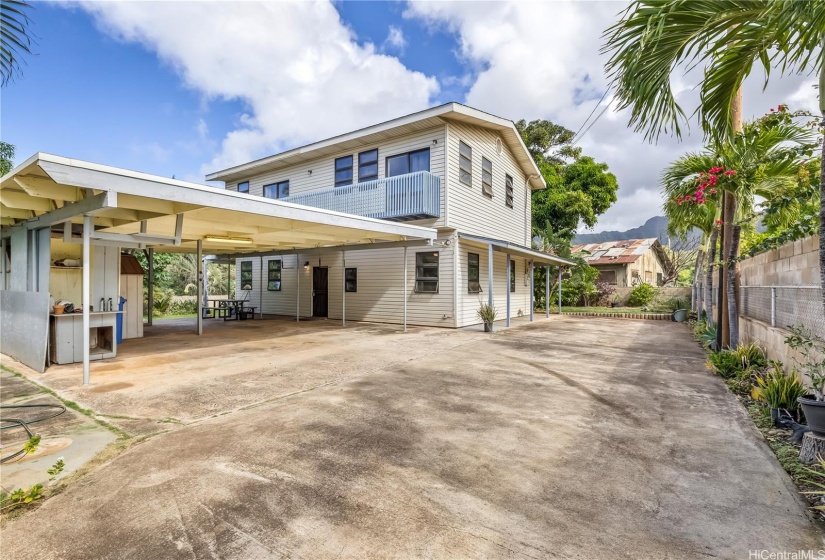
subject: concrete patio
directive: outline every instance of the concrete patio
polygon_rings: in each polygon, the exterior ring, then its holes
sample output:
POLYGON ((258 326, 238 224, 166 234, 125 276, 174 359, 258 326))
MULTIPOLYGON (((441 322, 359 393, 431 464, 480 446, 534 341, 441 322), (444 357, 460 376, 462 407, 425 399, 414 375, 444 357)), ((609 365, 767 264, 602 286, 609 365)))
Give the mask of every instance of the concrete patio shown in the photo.
POLYGON ((464 330, 412 329, 407 334, 392 326, 321 322, 254 321, 210 328, 204 338, 182 333, 127 343, 117 361, 92 365, 92 386, 82 387, 77 368, 53 368, 38 379, 134 434, 168 430, 134 447, 2 531, 3 555, 16 558, 512 558, 748 558, 750 550, 824 549, 821 528, 810 521, 795 490, 737 400, 704 367, 704 356, 683 325, 658 321, 626 321, 555 316, 490 335, 464 330))

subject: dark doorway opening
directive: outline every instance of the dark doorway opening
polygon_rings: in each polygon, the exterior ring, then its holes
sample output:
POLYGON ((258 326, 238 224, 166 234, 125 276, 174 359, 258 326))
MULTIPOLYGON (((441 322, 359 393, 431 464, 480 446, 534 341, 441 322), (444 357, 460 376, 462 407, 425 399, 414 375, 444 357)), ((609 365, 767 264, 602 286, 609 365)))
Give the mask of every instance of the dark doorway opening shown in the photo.
POLYGON ((313 317, 328 317, 328 268, 324 267, 313 267, 313 317))

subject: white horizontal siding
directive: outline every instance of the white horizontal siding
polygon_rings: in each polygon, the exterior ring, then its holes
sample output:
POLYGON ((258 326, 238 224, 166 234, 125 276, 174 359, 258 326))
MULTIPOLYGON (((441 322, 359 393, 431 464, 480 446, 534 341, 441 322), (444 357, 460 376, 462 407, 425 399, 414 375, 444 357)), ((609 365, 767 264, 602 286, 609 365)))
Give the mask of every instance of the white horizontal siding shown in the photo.
MULTIPOLYGON (((358 153, 378 148, 378 178, 386 177, 385 171, 386 157, 425 148, 430 148, 430 172, 440 177, 442 182, 441 197, 441 219, 419 220, 414 223, 430 227, 444 226, 444 203, 445 191, 444 187, 445 167, 445 127, 441 126, 420 132, 402 135, 373 144, 366 144, 356 150, 347 150, 336 154, 290 166, 275 171, 248 177, 250 194, 262 197, 264 185, 287 180, 290 182, 290 196, 317 189, 334 187, 334 165, 335 159, 349 155, 353 155, 353 170, 354 182, 358 183, 358 153)), ((226 189, 237 190, 238 181, 226 185, 226 189)))
MULTIPOLYGON (((388 323, 403 323, 403 298, 407 297, 407 320, 409 325, 440 326, 454 327, 453 312, 453 247, 410 247, 407 251, 407 286, 403 286, 403 248, 346 251, 346 268, 357 268, 357 292, 346 292, 346 320, 388 323), (415 280, 415 254, 419 251, 439 251, 439 294, 419 294, 414 292, 415 280)), ((266 277, 261 285, 260 258, 238 258, 236 270, 237 294, 248 297, 250 304, 263 309, 263 313, 294 316, 296 308, 296 256, 264 257, 262 269, 267 270, 267 261, 271 259, 283 259, 282 272, 282 289, 278 292, 266 291, 266 277), (242 261, 252 261, 253 289, 247 294, 240 290, 240 270, 242 261)), ((301 317, 312 316, 312 268, 320 266, 329 268, 328 291, 328 318, 338 320, 342 318, 343 289, 342 280, 343 266, 340 250, 297 255, 298 275, 300 279, 301 317), (310 266, 304 270, 304 264, 308 261, 310 266)))
MULTIPOLYGON (((458 293, 458 326, 464 326, 482 323, 477 314, 480 305, 488 302, 488 248, 484 246, 469 245, 463 242, 459 242, 458 293), (481 293, 468 293, 467 283, 468 273, 468 253, 475 253, 479 255, 481 293)), ((511 318, 519 317, 519 310, 523 316, 529 315, 530 299, 529 276, 526 272, 527 261, 523 258, 512 256, 512 260, 516 262, 515 292, 511 293, 511 318)), ((505 253, 493 252, 493 283, 494 305, 498 312, 497 319, 502 320, 506 318, 506 301, 508 288, 507 279, 507 258, 505 253)))
POLYGON ((448 126, 447 149, 447 192, 449 212, 449 226, 461 232, 499 239, 530 247, 530 199, 525 175, 502 140, 502 154, 496 152, 496 141, 499 137, 494 131, 475 126, 451 122, 448 126), (459 181, 459 141, 466 142, 472 149, 472 187, 459 181), (482 192, 482 157, 490 159, 493 169, 493 197, 486 195, 482 192), (505 174, 513 176, 514 196, 513 209, 505 205, 505 174))

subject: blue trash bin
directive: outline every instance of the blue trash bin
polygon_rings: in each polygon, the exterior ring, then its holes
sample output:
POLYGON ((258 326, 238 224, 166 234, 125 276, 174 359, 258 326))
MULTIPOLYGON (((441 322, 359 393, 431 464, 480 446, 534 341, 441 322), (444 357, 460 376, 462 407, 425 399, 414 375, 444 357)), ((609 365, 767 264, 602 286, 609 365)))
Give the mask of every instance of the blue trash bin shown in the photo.
POLYGON ((121 344, 123 339, 123 315, 122 311, 126 302, 126 298, 120 297, 119 300, 119 305, 118 309, 122 313, 118 313, 116 317, 116 336, 117 344, 121 344))

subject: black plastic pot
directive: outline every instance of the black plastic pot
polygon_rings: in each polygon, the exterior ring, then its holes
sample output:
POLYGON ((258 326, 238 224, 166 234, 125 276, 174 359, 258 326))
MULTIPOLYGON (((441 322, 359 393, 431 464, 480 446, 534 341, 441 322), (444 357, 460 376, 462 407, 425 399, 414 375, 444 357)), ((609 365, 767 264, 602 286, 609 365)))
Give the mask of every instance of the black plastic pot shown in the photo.
POLYGON ((484 322, 484 332, 493 332, 493 323, 490 323, 484 322))
POLYGON ((808 425, 812 432, 825 436, 825 402, 821 401, 817 401, 814 395, 808 395, 797 398, 804 414, 808 425))

